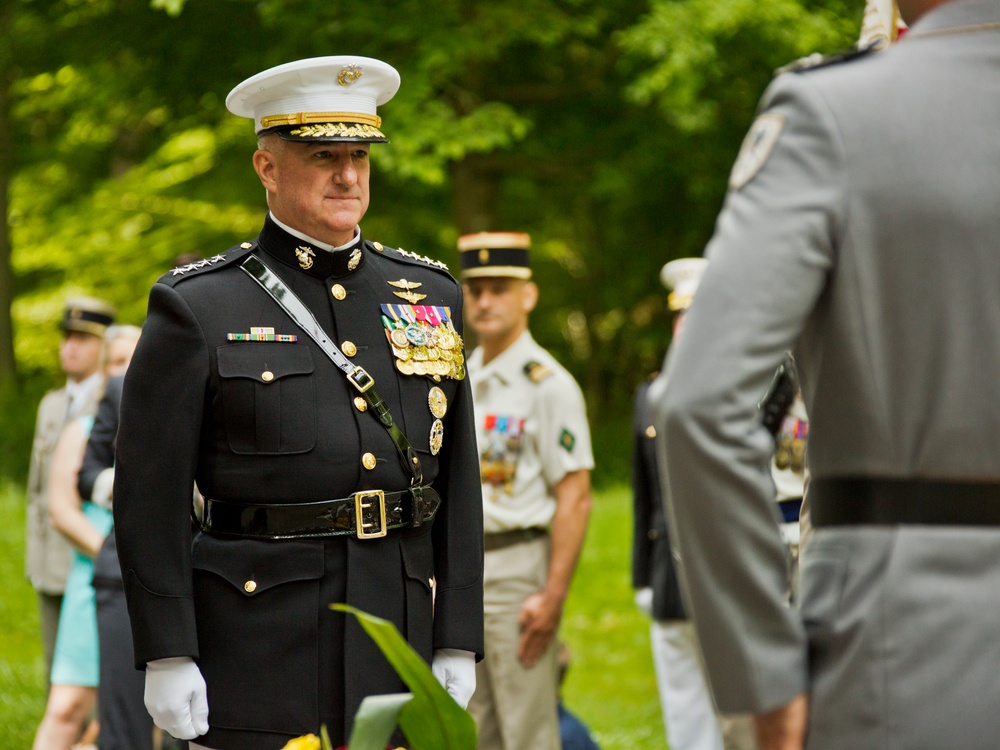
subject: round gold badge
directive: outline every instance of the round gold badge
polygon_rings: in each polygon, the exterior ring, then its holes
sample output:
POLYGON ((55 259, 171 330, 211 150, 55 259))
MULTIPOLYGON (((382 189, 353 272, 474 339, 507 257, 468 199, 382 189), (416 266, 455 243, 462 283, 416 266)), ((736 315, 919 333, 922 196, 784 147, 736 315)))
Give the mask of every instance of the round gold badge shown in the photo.
POLYGON ((392 342, 397 348, 404 349, 409 346, 409 341, 404 330, 396 328, 391 331, 389 335, 392 342))
POLYGON ((434 417, 440 419, 444 417, 447 411, 447 398, 443 390, 435 386, 428 391, 428 402, 430 410, 434 417))
POLYGON ((429 439, 430 447, 430 451, 432 455, 437 455, 441 449, 443 444, 443 424, 440 419, 436 419, 431 426, 429 439))

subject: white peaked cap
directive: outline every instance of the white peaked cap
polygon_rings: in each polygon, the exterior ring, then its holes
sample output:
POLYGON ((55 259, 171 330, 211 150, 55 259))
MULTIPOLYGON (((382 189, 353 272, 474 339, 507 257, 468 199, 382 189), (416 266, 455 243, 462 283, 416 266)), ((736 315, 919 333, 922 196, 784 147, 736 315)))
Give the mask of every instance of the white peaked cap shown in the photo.
POLYGON ((383 142, 388 140, 380 131, 381 119, 376 112, 377 107, 389 101, 400 88, 400 76, 394 67, 380 60, 355 55, 342 55, 303 59, 274 67, 252 76, 235 87, 226 98, 226 107, 235 115, 254 119, 256 133, 273 129, 284 139, 303 141, 358 141, 383 142))
POLYGON ((664 265, 660 273, 660 279, 665 288, 671 291, 668 300, 668 305, 672 311, 686 310, 690 305, 709 261, 698 256, 673 260, 664 265))

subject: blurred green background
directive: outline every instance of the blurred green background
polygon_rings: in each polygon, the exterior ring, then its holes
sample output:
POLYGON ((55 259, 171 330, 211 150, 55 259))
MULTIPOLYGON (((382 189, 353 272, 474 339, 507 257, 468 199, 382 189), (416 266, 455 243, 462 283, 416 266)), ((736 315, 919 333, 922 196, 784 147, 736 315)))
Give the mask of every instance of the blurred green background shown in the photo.
POLYGON ((401 72, 402 88, 380 112, 391 145, 373 147, 372 205, 362 225, 368 238, 457 265, 456 236, 467 231, 529 231, 542 298, 531 323, 535 337, 573 372, 585 390, 595 442, 597 500, 592 527, 568 609, 565 636, 576 656, 566 688, 568 704, 594 726, 606 749, 663 747, 645 623, 632 607, 628 578, 630 506, 627 489, 631 400, 634 387, 658 367, 671 334, 658 270, 669 259, 702 254, 724 196, 728 172, 773 69, 805 54, 843 50, 858 37, 863 0, 435 0, 367 0, 0 0, 0 203, 8 219, 0 228, 0 507, 4 519, 0 573, 9 586, 0 603, 0 749, 27 747, 42 707, 43 679, 33 595, 23 576, 23 491, 37 403, 46 389, 58 384, 57 325, 65 296, 86 292, 117 304, 123 322, 142 323, 148 288, 183 252, 209 256, 256 235, 264 216, 264 193, 250 165, 255 140, 250 123, 227 113, 223 99, 235 84, 267 67, 303 57, 352 53, 385 59, 401 72))

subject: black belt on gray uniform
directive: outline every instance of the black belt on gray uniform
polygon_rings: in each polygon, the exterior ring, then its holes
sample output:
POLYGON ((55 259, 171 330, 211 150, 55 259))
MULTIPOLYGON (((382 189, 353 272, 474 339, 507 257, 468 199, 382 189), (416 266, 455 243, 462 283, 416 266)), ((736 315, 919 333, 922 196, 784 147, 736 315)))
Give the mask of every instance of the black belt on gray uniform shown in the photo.
POLYGON ((206 499, 202 532, 253 538, 281 539, 312 538, 353 535, 360 539, 383 538, 390 529, 418 526, 434 517, 441 501, 435 490, 430 486, 386 493, 381 490, 360 491, 345 499, 303 503, 273 504, 257 504, 206 499), (419 516, 414 519, 414 508, 419 516))
POLYGON ((911 525, 1000 526, 1000 482, 974 482, 850 477, 846 478, 813 478, 807 488, 811 523, 816 527, 855 525, 911 525))
POLYGON ((541 527, 530 527, 501 532, 485 534, 484 541, 484 551, 491 551, 511 546, 515 544, 531 541, 537 538, 548 534, 548 530, 541 527))

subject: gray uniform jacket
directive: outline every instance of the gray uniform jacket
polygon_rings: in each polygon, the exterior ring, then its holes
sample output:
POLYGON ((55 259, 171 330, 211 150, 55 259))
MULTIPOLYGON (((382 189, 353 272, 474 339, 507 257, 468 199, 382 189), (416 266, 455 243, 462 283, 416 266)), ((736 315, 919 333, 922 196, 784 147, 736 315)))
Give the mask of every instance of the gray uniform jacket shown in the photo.
MULTIPOLYGON (((672 350, 658 428, 665 436, 673 510, 692 610, 720 710, 762 711, 785 703, 834 667, 815 652, 807 659, 807 626, 785 602, 785 552, 773 517, 773 486, 767 468, 774 442, 760 424, 756 406, 785 351, 794 348, 811 421, 809 464, 813 478, 858 477, 984 479, 1000 477, 1000 315, 998 301, 1000 222, 1000 3, 990 0, 956 0, 924 15, 904 39, 885 51, 778 77, 762 99, 761 113, 734 169, 731 188, 707 252, 710 263, 687 319, 685 334, 672 350)), ((866 611, 859 598, 870 581, 854 592, 860 601, 832 598, 832 609, 861 608, 854 627, 881 615, 890 623, 899 612, 866 611)), ((819 594, 803 569, 803 608, 819 594)), ((864 691, 878 687, 855 681, 853 690, 874 706, 881 699, 864 691)), ((976 638, 945 637, 938 650, 976 638)), ((870 531, 843 531, 846 546, 870 531)), ((807 562, 820 532, 803 552, 807 562)), ((927 614, 917 611, 907 625, 927 614)))

